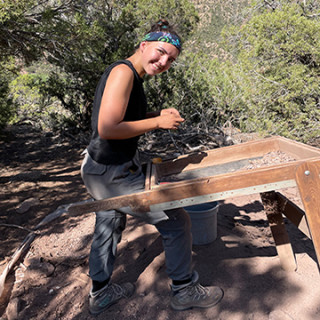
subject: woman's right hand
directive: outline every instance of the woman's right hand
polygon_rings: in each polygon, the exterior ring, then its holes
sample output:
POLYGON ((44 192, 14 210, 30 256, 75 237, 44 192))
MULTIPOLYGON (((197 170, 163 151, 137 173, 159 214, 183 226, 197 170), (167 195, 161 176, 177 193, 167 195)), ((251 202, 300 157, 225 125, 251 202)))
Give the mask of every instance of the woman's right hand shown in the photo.
POLYGON ((158 123, 158 127, 162 129, 177 129, 184 120, 179 114, 180 113, 170 112, 162 112, 157 118, 158 123))

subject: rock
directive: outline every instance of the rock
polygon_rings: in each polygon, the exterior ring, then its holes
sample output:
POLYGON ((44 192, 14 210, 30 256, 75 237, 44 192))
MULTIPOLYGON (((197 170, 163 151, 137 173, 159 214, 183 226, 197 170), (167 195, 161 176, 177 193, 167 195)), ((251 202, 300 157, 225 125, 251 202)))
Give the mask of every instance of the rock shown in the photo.
POLYGON ((276 311, 273 311, 269 314, 269 318, 267 319, 272 320, 294 320, 290 315, 280 310, 274 310, 276 311))
POLYGON ((22 202, 22 204, 15 210, 19 213, 22 214, 26 212, 33 206, 38 205, 40 201, 38 199, 34 198, 30 198, 22 202))
POLYGON ((39 261, 33 260, 26 270, 25 275, 26 278, 30 278, 37 279, 49 277, 54 273, 55 267, 51 263, 44 261, 39 261))
POLYGON ((18 314, 19 316, 19 310, 21 303, 20 304, 20 299, 16 297, 16 298, 11 299, 7 307, 6 313, 7 317, 8 320, 17 320, 19 319, 18 314))

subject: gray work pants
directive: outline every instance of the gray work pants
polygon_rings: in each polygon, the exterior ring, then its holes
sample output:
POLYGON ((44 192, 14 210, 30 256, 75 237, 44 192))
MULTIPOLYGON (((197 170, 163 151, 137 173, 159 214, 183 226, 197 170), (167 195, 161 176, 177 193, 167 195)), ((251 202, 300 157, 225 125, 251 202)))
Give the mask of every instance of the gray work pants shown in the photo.
MULTIPOLYGON (((151 212, 145 213, 133 212, 129 206, 118 210, 102 211, 96 212, 96 222, 89 260, 89 273, 92 280, 99 281, 103 281, 110 278, 112 274, 116 256, 117 246, 121 239, 121 235, 126 223, 126 213, 141 218, 146 222, 153 224, 160 233, 162 237, 166 260, 166 270, 169 277, 173 280, 184 280, 190 278, 192 274, 192 245, 191 224, 190 217, 183 208, 175 209, 158 212, 151 212)), ((144 191, 145 177, 143 173, 137 155, 133 160, 120 165, 105 165, 95 162, 87 152, 81 167, 81 175, 87 189, 93 198, 97 200, 104 199, 121 195, 144 191)))

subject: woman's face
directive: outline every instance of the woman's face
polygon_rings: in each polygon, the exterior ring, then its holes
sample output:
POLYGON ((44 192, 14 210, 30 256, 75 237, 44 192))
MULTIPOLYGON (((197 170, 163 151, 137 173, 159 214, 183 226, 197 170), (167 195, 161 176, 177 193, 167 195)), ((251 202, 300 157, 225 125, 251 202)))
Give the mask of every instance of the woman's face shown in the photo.
POLYGON ((142 65, 145 73, 152 76, 153 75, 159 74, 167 70, 171 67, 171 64, 175 61, 179 54, 179 50, 173 45, 169 43, 158 41, 153 42, 142 42, 140 45, 140 49, 142 53, 142 65))

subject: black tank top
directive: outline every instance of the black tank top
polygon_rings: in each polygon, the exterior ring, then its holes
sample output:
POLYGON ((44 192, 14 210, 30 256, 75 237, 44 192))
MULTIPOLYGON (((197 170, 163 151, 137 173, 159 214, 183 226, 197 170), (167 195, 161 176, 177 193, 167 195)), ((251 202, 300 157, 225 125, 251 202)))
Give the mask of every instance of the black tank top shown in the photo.
POLYGON ((104 90, 109 74, 113 68, 120 64, 126 64, 134 72, 134 79, 133 86, 129 101, 123 121, 134 121, 143 119, 146 117, 147 103, 143 87, 143 80, 134 68, 130 61, 126 60, 121 60, 114 63, 107 68, 101 78, 96 89, 93 106, 92 121, 92 135, 90 143, 87 149, 90 156, 96 161, 103 164, 121 164, 131 160, 136 153, 139 136, 127 139, 111 140, 101 139, 98 133, 98 127, 97 129, 99 111, 104 90))

